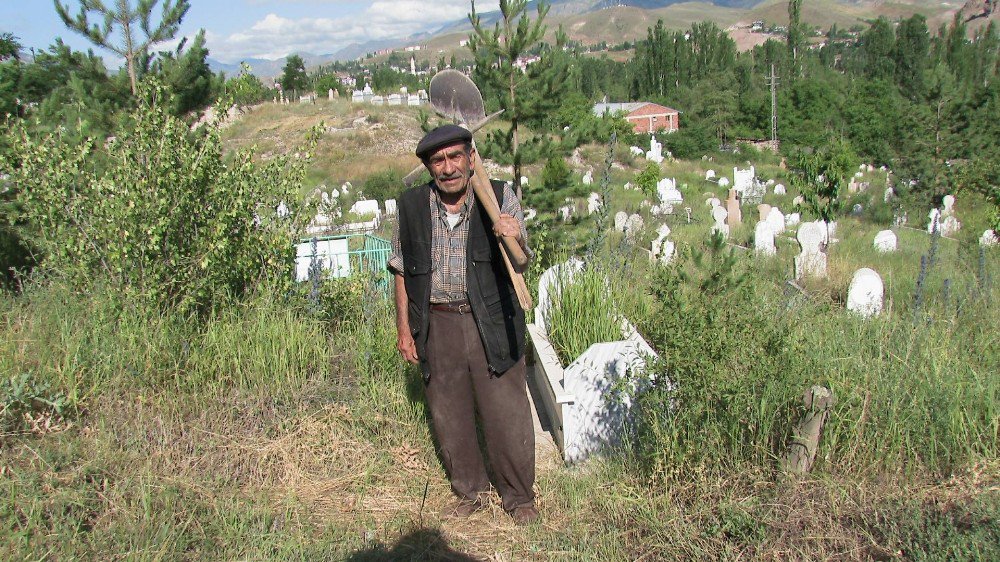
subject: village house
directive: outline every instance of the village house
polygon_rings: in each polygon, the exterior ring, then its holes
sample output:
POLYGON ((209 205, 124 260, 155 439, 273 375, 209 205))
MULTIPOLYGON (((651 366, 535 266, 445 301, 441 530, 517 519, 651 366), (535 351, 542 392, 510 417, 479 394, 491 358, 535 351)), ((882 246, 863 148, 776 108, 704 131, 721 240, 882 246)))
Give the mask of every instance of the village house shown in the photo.
POLYGON ((596 103, 592 110, 595 115, 600 116, 611 114, 623 113, 626 120, 632 124, 636 133, 648 133, 659 131, 670 133, 679 129, 679 111, 657 104, 649 102, 629 102, 627 103, 596 103))

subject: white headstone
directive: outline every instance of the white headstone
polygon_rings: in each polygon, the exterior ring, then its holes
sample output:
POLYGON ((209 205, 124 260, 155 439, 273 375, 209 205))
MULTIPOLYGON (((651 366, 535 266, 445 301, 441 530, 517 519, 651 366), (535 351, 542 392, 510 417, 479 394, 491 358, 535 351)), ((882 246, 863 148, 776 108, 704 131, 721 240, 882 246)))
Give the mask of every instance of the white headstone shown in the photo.
POLYGON ((526 207, 523 211, 524 221, 530 221, 537 217, 537 212, 535 209, 526 207))
POLYGON ((592 171, 588 170, 585 174, 582 179, 583 185, 587 185, 588 186, 593 184, 593 176, 592 171))
POLYGON ((773 191, 774 195, 785 195, 786 193, 786 189, 784 185, 779 183, 774 186, 774 190, 773 191))
POLYGON ((723 237, 728 238, 729 232, 729 225, 725 223, 728 216, 728 212, 723 206, 716 206, 718 207, 713 207, 712 212, 713 219, 715 223, 712 228, 712 234, 719 232, 722 233, 723 237))
POLYGON ((711 180, 716 178, 716 171, 711 169, 706 171, 705 179, 707 180, 711 180))
POLYGON ((397 203, 395 199, 389 199, 384 202, 385 211, 387 216, 395 216, 397 212, 397 203))
POLYGON ((640 232, 644 225, 644 222, 642 218, 639 214, 631 214, 628 218, 626 222, 624 231, 627 238, 632 239, 640 232))
POLYGON ((361 216, 370 215, 379 216, 381 213, 379 206, 379 202, 376 200, 362 200, 354 203, 350 209, 350 212, 361 216))
POLYGON ((729 179, 725 177, 721 177, 718 181, 718 185, 721 187, 726 187, 730 185, 730 183, 729 179))
POLYGON ((994 247, 1000 244, 1000 240, 997 235, 995 231, 991 229, 986 229, 983 233, 979 240, 979 244, 984 247, 994 247))
POLYGON ((657 184, 657 192, 660 199, 661 203, 665 203, 674 204, 683 202, 683 197, 681 193, 676 187, 676 181, 672 178, 663 178, 657 184))
POLYGON ((301 282, 309 279, 309 271, 314 261, 328 275, 334 277, 348 277, 351 272, 348 243, 348 239, 317 240, 315 255, 313 254, 312 241, 298 243, 296 247, 296 280, 301 282))
POLYGON ((821 251, 821 247, 826 236, 822 221, 806 222, 801 225, 797 234, 797 239, 801 248, 801 252, 794 260, 796 278, 813 277, 825 278, 827 274, 827 255, 821 251))
POLYGON ((897 248, 897 237, 892 230, 882 230, 875 236, 873 245, 876 250, 882 253, 895 252, 897 248))
POLYGON ((615 214, 614 221, 614 227, 616 231, 623 232, 625 231, 625 226, 628 219, 628 214, 623 211, 620 211, 615 214))
POLYGON ((804 199, 800 194, 793 199, 793 206, 798 207, 802 207, 805 203, 804 199))
POLYGON ((733 184, 733 188, 737 190, 740 194, 748 194, 754 190, 753 184, 755 180, 755 167, 751 165, 749 169, 741 170, 736 167, 733 168, 734 179, 733 184))
POLYGON ((944 236, 954 236, 961 228, 961 223, 954 215, 950 215, 944 217, 940 224, 941 234, 944 236))
POLYGON ((630 149, 631 154, 635 156, 644 156, 645 152, 642 148, 635 146, 631 146, 630 149))
POLYGON ((663 159, 662 152, 662 144, 656 141, 655 137, 651 135, 650 146, 650 150, 646 152, 646 160, 655 162, 656 163, 662 163, 663 159))
POLYGON ((791 213, 785 217, 785 223, 786 229, 796 225, 800 224, 801 220, 800 213, 791 213))
POLYGON ((773 207, 766 218, 767 223, 771 226, 772 230, 776 236, 783 233, 785 229, 785 216, 777 207, 773 207))
POLYGON ((705 204, 710 208, 718 207, 722 205, 722 203, 720 199, 716 197, 711 197, 713 198, 706 199, 705 204))
POLYGON ((563 222, 568 222, 572 216, 573 212, 572 211, 572 207, 568 205, 559 208, 558 211, 560 215, 563 222))
POLYGON ((885 188, 883 199, 884 197, 884 202, 888 202, 894 197, 895 193, 892 187, 890 186, 885 188))
POLYGON ((593 191, 588 198, 588 214, 592 214, 600 210, 602 206, 601 195, 593 191))
POLYGON ((932 233, 940 229, 941 215, 941 211, 936 208, 932 208, 928 215, 928 219, 927 232, 932 233))
POLYGON ((944 208, 941 215, 945 217, 953 215, 954 211, 955 197, 951 194, 944 196, 943 200, 943 204, 944 208))
POLYGON ((333 101, 334 99, 334 91, 332 88, 328 90, 328 99, 329 101, 333 101))
POLYGON ((884 290, 883 283, 878 273, 869 268, 861 268, 854 275, 848 290, 847 309, 857 313, 866 318, 879 315, 882 309, 884 290))
POLYGON ((755 230, 754 245, 756 254, 761 255, 771 256, 776 253, 776 249, 774 241, 774 231, 772 225, 767 221, 759 221, 756 225, 755 230))
POLYGON ((668 263, 672 260, 674 251, 674 244, 666 238, 671 231, 668 225, 664 224, 657 228, 657 238, 652 241, 651 250, 651 257, 655 259, 660 258, 661 263, 668 263))

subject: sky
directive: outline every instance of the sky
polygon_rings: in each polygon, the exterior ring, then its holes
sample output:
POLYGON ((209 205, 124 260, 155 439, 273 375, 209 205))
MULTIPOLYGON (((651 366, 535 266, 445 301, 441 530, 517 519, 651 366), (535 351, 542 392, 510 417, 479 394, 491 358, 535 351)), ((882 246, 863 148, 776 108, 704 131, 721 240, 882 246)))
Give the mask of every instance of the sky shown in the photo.
MULTIPOLYGON (((225 63, 234 63, 251 58, 278 59, 294 52, 329 54, 349 44, 381 39, 402 38, 421 31, 434 31, 444 24, 465 18, 470 10, 470 0, 386 0, 364 1, 329 0, 189 0, 191 6, 182 23, 177 39, 195 36, 200 29, 205 29, 209 57, 225 63)), ((0 32, 11 32, 26 49, 45 50, 59 37, 77 51, 92 48, 107 61, 117 61, 117 57, 93 46, 82 36, 66 28, 57 15, 52 0, 0 0, 0 32)), ((498 0, 481 0, 476 3, 477 12, 497 10, 498 0)), ((72 16, 79 12, 80 0, 61 0, 72 16)), ((177 44, 177 40, 157 46, 156 50, 165 50, 177 44)), ((154 21, 160 12, 164 0, 160 0, 154 8, 154 21)), ((114 6, 116 0, 105 0, 105 5, 114 6)), ((127 0, 134 6, 137 0, 127 0)))

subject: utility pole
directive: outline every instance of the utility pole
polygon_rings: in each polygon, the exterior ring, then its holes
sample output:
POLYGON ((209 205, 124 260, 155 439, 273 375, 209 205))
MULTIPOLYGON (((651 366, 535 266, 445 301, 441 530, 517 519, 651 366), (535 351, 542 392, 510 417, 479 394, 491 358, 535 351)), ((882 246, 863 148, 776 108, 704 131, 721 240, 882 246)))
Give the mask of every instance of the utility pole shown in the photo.
POLYGON ((775 72, 774 64, 772 62, 770 69, 771 71, 768 80, 768 85, 770 86, 771 98, 771 141, 774 151, 777 152, 778 148, 777 123, 777 114, 776 89, 778 82, 775 72))

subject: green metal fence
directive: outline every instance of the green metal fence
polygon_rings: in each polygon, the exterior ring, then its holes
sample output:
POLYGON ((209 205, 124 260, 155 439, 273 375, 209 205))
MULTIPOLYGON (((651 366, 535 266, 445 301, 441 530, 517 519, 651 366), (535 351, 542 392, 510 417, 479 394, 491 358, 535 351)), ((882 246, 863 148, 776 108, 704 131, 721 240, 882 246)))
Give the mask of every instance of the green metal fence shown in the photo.
POLYGON ((318 259, 327 276, 344 277, 354 275, 363 275, 372 279, 374 283, 386 296, 389 292, 391 275, 385 267, 391 253, 391 242, 370 234, 344 234, 301 238, 296 258, 297 266, 297 278, 301 280, 305 271, 318 259), (318 251, 313 251, 314 240, 318 251))

